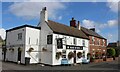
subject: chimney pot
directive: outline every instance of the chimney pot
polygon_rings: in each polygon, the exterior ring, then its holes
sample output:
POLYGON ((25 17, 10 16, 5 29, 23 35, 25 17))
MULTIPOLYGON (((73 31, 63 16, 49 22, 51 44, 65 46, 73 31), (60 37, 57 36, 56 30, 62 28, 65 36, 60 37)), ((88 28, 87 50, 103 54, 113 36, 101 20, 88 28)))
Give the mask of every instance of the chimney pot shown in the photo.
POLYGON ((80 22, 78 20, 78 24, 77 28, 80 30, 81 29, 80 22))
POLYGON ((71 21, 70 22, 70 26, 72 27, 76 27, 74 28, 78 27, 76 25, 76 20, 74 20, 73 16, 71 21))
POLYGON ((74 20, 74 17, 72 17, 72 20, 74 20))

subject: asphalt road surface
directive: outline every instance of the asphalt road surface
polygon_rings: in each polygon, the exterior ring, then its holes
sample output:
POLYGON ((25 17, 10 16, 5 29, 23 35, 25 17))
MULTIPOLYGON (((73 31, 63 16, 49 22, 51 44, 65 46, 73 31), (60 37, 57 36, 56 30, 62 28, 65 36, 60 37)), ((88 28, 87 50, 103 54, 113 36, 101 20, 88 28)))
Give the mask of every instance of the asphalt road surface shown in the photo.
POLYGON ((58 70, 58 71, 61 70, 80 70, 78 71, 83 70, 89 70, 87 71, 92 70, 111 70, 113 72, 115 71, 116 72, 119 70, 119 66, 118 63, 120 62, 116 61, 111 61, 113 62, 105 62, 97 63, 83 64, 79 64, 75 66, 74 65, 68 66, 52 66, 54 67, 48 66, 41 66, 41 64, 34 65, 30 65, 24 66, 26 65, 20 65, 15 63, 7 62, 3 62, 2 65, 3 72, 5 71, 10 72, 11 71, 12 72, 16 71, 14 72, 22 72, 20 71, 24 72, 23 71, 27 72, 28 70, 28 72, 33 71, 33 72, 40 71, 38 72, 45 70, 43 71, 48 70, 47 72, 51 70, 51 71, 58 70))

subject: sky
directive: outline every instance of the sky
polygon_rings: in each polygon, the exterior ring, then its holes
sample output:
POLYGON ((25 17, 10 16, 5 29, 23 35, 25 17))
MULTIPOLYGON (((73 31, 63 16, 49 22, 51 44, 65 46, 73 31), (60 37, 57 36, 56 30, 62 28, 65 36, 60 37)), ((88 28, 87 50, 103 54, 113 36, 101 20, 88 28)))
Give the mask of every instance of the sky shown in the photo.
POLYGON ((76 21, 80 21, 81 26, 88 28, 92 28, 94 27, 96 28, 96 32, 103 36, 103 37, 107 38, 108 42, 114 42, 118 40, 118 3, 116 2, 2 2, 0 4, 2 7, 2 24, 0 29, 1 33, 3 33, 0 35, 4 38, 6 37, 1 35, 6 34, 1 32, 3 32, 8 29, 18 26, 20 26, 26 24, 32 25, 36 27, 40 20, 40 12, 42 8, 43 7, 47 7, 48 14, 49 20, 52 20, 69 26, 70 25, 69 21, 70 21, 72 17, 74 17, 76 21))

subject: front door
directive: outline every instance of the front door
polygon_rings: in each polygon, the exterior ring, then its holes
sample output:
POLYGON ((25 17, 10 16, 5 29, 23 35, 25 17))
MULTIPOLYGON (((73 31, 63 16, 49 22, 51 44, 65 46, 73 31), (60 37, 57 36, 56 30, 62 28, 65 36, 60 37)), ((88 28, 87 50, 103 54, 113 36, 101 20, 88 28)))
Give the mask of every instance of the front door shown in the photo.
POLYGON ((18 49, 18 61, 22 62, 21 61, 21 51, 19 47, 18 49))
POLYGON ((74 63, 76 63, 76 51, 75 49, 74 54, 75 54, 74 59, 74 63))

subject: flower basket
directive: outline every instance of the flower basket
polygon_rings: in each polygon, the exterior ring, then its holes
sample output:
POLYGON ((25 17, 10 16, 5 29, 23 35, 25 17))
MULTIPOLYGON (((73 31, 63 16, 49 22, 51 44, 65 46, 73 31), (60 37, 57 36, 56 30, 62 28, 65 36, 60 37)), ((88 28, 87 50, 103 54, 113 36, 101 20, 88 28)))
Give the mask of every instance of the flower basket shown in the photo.
POLYGON ((28 52, 32 52, 34 49, 33 48, 29 48, 28 52))
POLYGON ((42 48, 42 51, 47 51, 47 49, 46 48, 42 48))
POLYGON ((56 57, 57 61, 62 55, 62 52, 56 52, 56 57))
POLYGON ((73 52, 69 52, 68 57, 69 61, 70 59, 75 57, 75 54, 73 52))
POLYGON ((82 57, 82 53, 80 52, 78 52, 77 55, 78 58, 81 58, 82 57))
POLYGON ((14 48, 9 48, 9 51, 12 50, 10 51, 14 51, 14 48))

